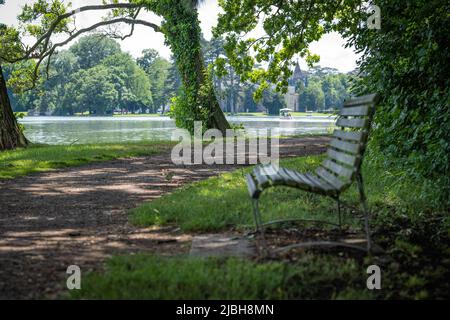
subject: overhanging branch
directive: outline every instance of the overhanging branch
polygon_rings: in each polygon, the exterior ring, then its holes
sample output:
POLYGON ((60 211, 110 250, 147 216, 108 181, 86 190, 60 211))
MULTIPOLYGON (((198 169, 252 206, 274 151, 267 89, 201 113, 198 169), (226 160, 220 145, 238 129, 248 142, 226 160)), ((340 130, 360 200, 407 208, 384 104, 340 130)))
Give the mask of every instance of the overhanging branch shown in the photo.
MULTIPOLYGON (((62 21, 71 17, 72 16, 82 12, 115 9, 131 9, 140 8, 144 7, 140 4, 130 3, 118 3, 116 4, 92 5, 80 7, 76 9, 70 11, 57 17, 46 32, 28 49, 26 51, 23 56, 15 59, 8 59, 4 57, 1 57, 3 60, 9 63, 13 63, 29 59, 30 58, 36 58, 42 54, 36 54, 35 51, 43 42, 44 44, 42 51, 44 54, 48 51, 48 47, 50 42, 50 38, 55 30, 62 21)), ((150 26, 156 31, 160 31, 159 27, 151 23, 148 23, 142 20, 136 20, 138 24, 142 24, 150 26), (153 28, 156 26, 158 28, 153 28)), ((115 21, 119 19, 109 20, 110 21, 115 21)), ((129 18, 119 18, 122 19, 131 19, 129 18)), ((128 23, 130 22, 123 21, 122 22, 128 23)))
MULTIPOLYGON (((54 53, 57 48, 64 46, 82 34, 92 31, 100 27, 120 23, 125 23, 133 25, 133 26, 137 24, 146 26, 152 28, 156 32, 161 32, 161 28, 157 25, 153 23, 144 20, 129 18, 119 18, 100 22, 83 29, 81 29, 74 33, 64 41, 55 44, 51 46, 49 50, 40 54, 39 57, 36 57, 38 60, 34 69, 34 78, 37 79, 38 77, 39 68, 42 63, 46 58, 50 58, 54 53)), ((35 85, 35 81, 33 81, 33 88, 35 85)))

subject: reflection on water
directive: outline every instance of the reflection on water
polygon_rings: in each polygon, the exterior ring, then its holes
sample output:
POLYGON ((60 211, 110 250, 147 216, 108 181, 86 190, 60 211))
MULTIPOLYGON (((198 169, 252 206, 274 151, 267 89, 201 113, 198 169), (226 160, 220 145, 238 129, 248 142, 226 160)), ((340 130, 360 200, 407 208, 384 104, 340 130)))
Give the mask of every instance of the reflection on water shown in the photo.
MULTIPOLYGON (((150 140, 170 140, 172 132, 176 128, 174 122, 169 117, 25 117, 19 121, 24 124, 26 129, 25 133, 29 140, 38 143, 57 144, 115 142, 150 140)), ((276 117, 227 117, 231 124, 242 124, 250 135, 255 134, 258 129, 271 129, 271 134, 284 136, 311 133, 326 133, 328 128, 334 125, 334 118, 325 116, 317 117, 297 117, 290 120, 280 119, 276 117)))

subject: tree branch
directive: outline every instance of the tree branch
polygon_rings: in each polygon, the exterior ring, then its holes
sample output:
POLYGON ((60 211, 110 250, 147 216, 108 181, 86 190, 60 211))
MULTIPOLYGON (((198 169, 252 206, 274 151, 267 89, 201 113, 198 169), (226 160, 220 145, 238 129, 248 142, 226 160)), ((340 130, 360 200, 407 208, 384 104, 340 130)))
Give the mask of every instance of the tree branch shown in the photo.
MULTIPOLYGON (((103 21, 95 24, 89 27, 79 30, 70 36, 70 37, 63 41, 55 44, 47 52, 43 53, 36 58, 38 60, 34 69, 34 78, 37 79, 38 77, 39 68, 45 58, 50 58, 58 47, 61 47, 67 44, 82 34, 89 32, 103 26, 120 23, 125 23, 134 25, 138 24, 150 27, 156 32, 162 32, 159 26, 153 23, 138 19, 128 18, 118 18, 113 20, 103 21)), ((33 88, 35 85, 35 81, 33 81, 33 88)))
MULTIPOLYGON (((57 17, 55 21, 51 24, 48 30, 29 48, 27 50, 22 57, 15 59, 7 59, 1 56, 1 58, 9 63, 13 63, 25 60, 31 58, 33 53, 45 40, 42 52, 47 52, 48 46, 52 35, 55 30, 62 21, 72 16, 82 12, 93 11, 97 10, 120 9, 124 9, 143 8, 142 4, 128 3, 118 3, 116 4, 91 5, 80 7, 76 9, 70 11, 57 17)), ((156 25, 151 24, 152 29, 155 25, 156 26, 158 30, 154 28, 157 33, 160 29, 156 25)), ((144 24, 145 21, 140 20, 139 24, 144 24)), ((36 56, 32 57, 36 59, 36 56)))

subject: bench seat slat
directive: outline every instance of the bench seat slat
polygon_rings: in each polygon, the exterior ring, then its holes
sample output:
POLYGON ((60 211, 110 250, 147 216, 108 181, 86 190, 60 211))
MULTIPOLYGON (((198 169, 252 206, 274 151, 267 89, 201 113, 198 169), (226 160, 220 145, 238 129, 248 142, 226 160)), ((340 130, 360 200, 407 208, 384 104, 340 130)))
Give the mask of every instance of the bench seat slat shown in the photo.
POLYGON ((340 177, 348 180, 352 177, 354 170, 349 169, 334 162, 330 160, 325 160, 322 164, 325 168, 333 172, 340 177))
POLYGON ((282 172, 286 178, 286 182, 287 181, 291 180, 298 184, 303 183, 301 179, 300 181, 297 176, 294 173, 294 171, 284 168, 283 167, 282 172))
POLYGON ((325 180, 321 179, 310 173, 308 173, 304 175, 318 186, 326 191, 330 191, 335 190, 335 188, 327 182, 325 180))
POLYGON ((276 168, 272 166, 261 166, 260 169, 262 174, 263 174, 267 177, 269 181, 274 182, 279 181, 283 179, 279 174, 277 168, 276 168))
POLYGON ((319 167, 316 171, 317 175, 321 178, 326 181, 336 189, 339 190, 341 190, 345 184, 335 176, 322 167, 319 167))
POLYGON ((255 176, 258 188, 263 188, 270 184, 270 181, 268 176, 264 174, 261 170, 261 167, 257 167, 253 172, 255 176))

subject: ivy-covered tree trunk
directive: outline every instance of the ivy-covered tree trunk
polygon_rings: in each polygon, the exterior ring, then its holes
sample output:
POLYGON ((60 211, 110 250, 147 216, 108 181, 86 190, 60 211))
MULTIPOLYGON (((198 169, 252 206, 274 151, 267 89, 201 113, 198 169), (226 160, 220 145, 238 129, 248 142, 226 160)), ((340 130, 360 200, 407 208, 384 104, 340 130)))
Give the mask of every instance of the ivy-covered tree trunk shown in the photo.
POLYGON ((187 1, 169 0, 158 2, 156 12, 164 16, 165 20, 162 26, 162 30, 165 35, 166 41, 171 47, 181 78, 183 85, 183 94, 177 98, 173 105, 175 118, 177 126, 185 128, 193 132, 193 121, 203 121, 203 129, 213 128, 218 129, 223 133, 231 127, 221 109, 216 95, 214 89, 213 82, 206 69, 201 48, 200 34, 201 33, 197 9, 187 1))
POLYGON ((202 70, 198 74, 199 78, 197 84, 201 91, 203 89, 207 89, 208 90, 204 93, 200 91, 199 96, 205 94, 204 106, 208 108, 210 112, 211 121, 210 128, 218 129, 225 134, 226 129, 230 129, 230 126, 221 108, 214 89, 213 81, 210 77, 206 70, 202 52, 199 50, 194 57, 196 59, 199 66, 199 70, 202 70))
POLYGON ((19 125, 13 113, 7 91, 6 82, 3 73, 3 71, 0 64, 0 150, 14 149, 18 147, 24 147, 28 144, 27 140, 20 129, 19 125))

